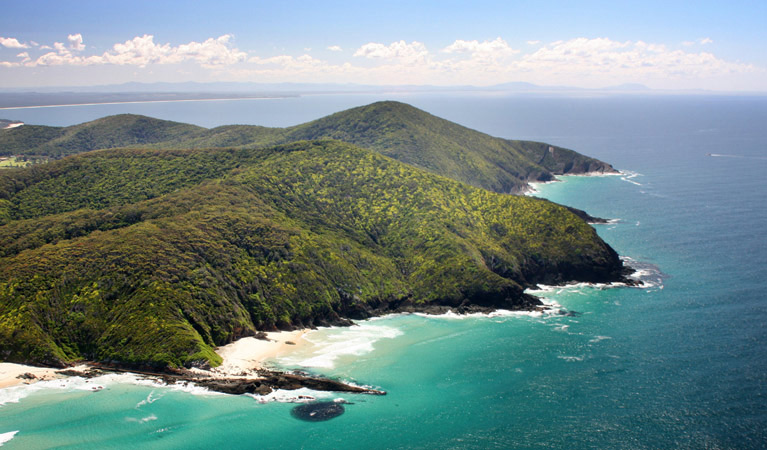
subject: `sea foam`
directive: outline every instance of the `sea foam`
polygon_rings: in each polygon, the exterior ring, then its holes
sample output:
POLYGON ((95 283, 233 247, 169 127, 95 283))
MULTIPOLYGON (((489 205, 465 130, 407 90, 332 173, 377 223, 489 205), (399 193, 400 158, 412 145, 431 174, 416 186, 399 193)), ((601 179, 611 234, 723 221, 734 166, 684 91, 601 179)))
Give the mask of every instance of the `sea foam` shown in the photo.
POLYGON ((393 327, 376 324, 366 320, 351 327, 334 329, 329 333, 323 333, 311 332, 304 335, 303 339, 310 344, 311 354, 295 354, 276 359, 282 365, 330 369, 334 367, 337 360, 345 356, 359 356, 372 352, 376 342, 382 339, 392 339, 404 334, 401 330, 393 327))
POLYGON ((13 431, 4 433, 0 433, 0 448, 5 443, 9 441, 14 438, 14 437, 19 431, 17 430, 13 431))
MULTIPOLYGON (((38 382, 27 385, 14 386, 0 390, 0 407, 8 403, 16 403, 36 392, 44 390, 75 391, 90 391, 95 393, 116 384, 128 384, 179 391, 195 395, 226 395, 222 393, 212 391, 204 387, 197 386, 190 382, 178 382, 174 384, 166 384, 158 379, 146 378, 140 375, 128 373, 111 373, 89 379, 76 376, 38 382)), ((137 409, 146 404, 153 403, 165 394, 155 395, 153 390, 145 400, 140 401, 136 406, 137 409)))
POLYGON ((10 403, 17 403, 35 392, 43 390, 59 390, 82 391, 97 391, 102 389, 107 382, 117 377, 121 377, 126 374, 120 374, 118 375, 106 375, 101 377, 97 377, 89 380, 81 377, 72 377, 41 381, 35 383, 15 386, 10 387, 0 390, 0 406, 10 403))
POLYGON ((621 176, 621 180, 631 183, 638 186, 643 186, 643 184, 638 182, 634 180, 635 178, 643 176, 643 175, 637 172, 629 171, 621 171, 620 176, 621 176))
POLYGON ((508 310, 500 309, 486 313, 482 312, 478 312, 465 314, 459 314, 449 310, 442 314, 437 314, 415 313, 414 314, 421 317, 432 319, 463 320, 477 318, 492 318, 515 317, 521 317, 525 316, 532 317, 540 317, 546 314, 554 313, 557 311, 552 311, 550 307, 554 305, 554 303, 546 304, 544 301, 544 308, 537 310, 533 310, 529 311, 525 310, 508 310))
POLYGON ((326 399, 331 397, 335 394, 325 391, 317 391, 306 388, 301 388, 294 390, 286 390, 280 389, 274 390, 270 393, 265 395, 253 394, 243 394, 253 398, 260 403, 269 403, 273 402, 286 403, 308 403, 320 399, 326 399))
POLYGON ((641 288, 650 289, 664 289, 664 280, 669 276, 661 271, 659 267, 651 263, 639 261, 627 256, 622 256, 621 258, 626 266, 630 267, 635 270, 629 277, 630 278, 642 282, 641 288))

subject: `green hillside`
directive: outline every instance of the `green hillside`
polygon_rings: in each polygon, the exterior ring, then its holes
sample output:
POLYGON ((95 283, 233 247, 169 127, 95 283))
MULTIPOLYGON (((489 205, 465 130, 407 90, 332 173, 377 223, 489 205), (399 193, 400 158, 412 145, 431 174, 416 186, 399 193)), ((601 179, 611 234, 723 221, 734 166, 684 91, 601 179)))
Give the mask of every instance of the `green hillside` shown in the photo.
POLYGON ((500 139, 450 122, 403 103, 387 101, 347 110, 304 124, 283 129, 240 125, 218 127, 208 130, 198 127, 131 115, 114 116, 68 128, 33 127, 42 131, 24 130, 27 126, 0 132, 0 154, 66 155, 95 149, 135 146, 171 149, 228 147, 262 147, 304 140, 329 139, 340 140, 373 150, 398 160, 468 184, 501 193, 518 192, 525 189, 528 181, 547 181, 557 174, 595 172, 615 172, 611 165, 566 149, 536 142, 500 139))
POLYGON ((134 146, 141 146, 170 140, 190 138, 206 131, 202 127, 129 114, 120 114, 69 127, 54 127, 27 125, 0 131, 0 156, 20 154, 36 156, 60 157, 100 149, 134 146))
POLYGON ((426 310, 431 306, 529 308, 536 300, 522 293, 525 287, 538 282, 619 280, 622 262, 585 222, 561 206, 543 200, 496 194, 441 177, 347 143, 326 140, 296 143, 261 149, 156 150, 126 149, 93 152, 34 167, 0 172, 0 358, 6 361, 60 364, 79 359, 165 366, 219 363, 214 347, 261 330, 340 323, 349 317, 362 317, 406 306, 426 310))
POLYGON ((323 137, 341 140, 374 150, 398 160, 462 182, 496 192, 507 193, 523 190, 527 185, 527 181, 547 181, 553 179, 553 174, 580 173, 591 171, 614 171, 610 165, 573 151, 531 141, 512 141, 493 137, 432 115, 406 104, 397 102, 381 102, 340 112, 313 122, 288 129, 289 140, 312 139, 323 137))

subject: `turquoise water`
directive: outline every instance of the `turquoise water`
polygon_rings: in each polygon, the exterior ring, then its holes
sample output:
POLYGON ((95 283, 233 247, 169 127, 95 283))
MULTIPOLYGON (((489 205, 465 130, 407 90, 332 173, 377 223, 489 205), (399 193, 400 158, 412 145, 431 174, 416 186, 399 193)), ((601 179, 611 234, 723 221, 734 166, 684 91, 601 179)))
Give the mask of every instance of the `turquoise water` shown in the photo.
MULTIPOLYGON (((330 396, 347 400, 346 413, 327 422, 305 423, 290 416, 291 403, 261 403, 255 398, 211 395, 187 389, 131 384, 128 377, 94 380, 106 388, 95 393, 85 382, 0 390, 0 440, 6 448, 268 448, 563 449, 758 449, 767 441, 767 210, 764 203, 767 192, 767 98, 585 98, 579 99, 416 96, 406 100, 433 113, 499 136, 543 140, 607 160, 626 172, 620 177, 567 177, 564 182, 541 185, 537 194, 618 222, 596 227, 604 239, 642 268, 654 284, 644 289, 584 287, 546 290, 542 294, 572 315, 502 315, 491 317, 457 317, 389 316, 345 329, 321 329, 306 336, 312 344, 272 362, 283 367, 294 367, 388 390, 388 396, 330 396)), ((341 96, 295 100, 296 114, 366 103, 368 97, 341 96)), ((268 104, 261 102, 252 117, 268 116, 268 104)))

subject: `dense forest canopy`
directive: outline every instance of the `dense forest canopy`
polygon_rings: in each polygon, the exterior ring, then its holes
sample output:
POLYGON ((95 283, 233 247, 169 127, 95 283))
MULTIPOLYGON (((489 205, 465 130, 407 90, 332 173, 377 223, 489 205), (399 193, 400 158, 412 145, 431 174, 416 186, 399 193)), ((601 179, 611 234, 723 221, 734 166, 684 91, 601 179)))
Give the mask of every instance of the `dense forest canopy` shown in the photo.
POLYGON ((25 126, 0 132, 0 155, 26 154, 32 156, 58 157, 91 150, 132 146, 145 148, 176 149, 226 147, 262 147, 304 140, 329 139, 340 140, 373 150, 398 160, 471 185, 502 193, 517 192, 525 190, 528 181, 549 181, 557 174, 599 172, 616 172, 610 165, 570 150, 538 142, 509 140, 496 138, 437 117, 403 103, 386 101, 347 110, 301 125, 285 128, 269 128, 257 126, 235 125, 207 129, 195 126, 134 115, 117 115, 70 127, 25 126))
POLYGON ((332 324, 403 308, 423 310, 436 307, 530 309, 538 301, 522 291, 537 283, 559 283, 571 280, 600 282, 620 280, 624 271, 619 257, 584 220, 563 206, 539 199, 490 192, 512 190, 530 180, 566 170, 613 170, 608 165, 570 151, 541 144, 497 139, 456 125, 400 103, 381 102, 287 129, 233 126, 210 129, 136 116, 115 116, 68 128, 26 126, 0 132, 0 143, 17 153, 28 145, 39 155, 76 154, 41 165, 0 171, 0 359, 57 366, 81 359, 163 367, 219 364, 214 348, 257 331, 332 324), (135 146, 84 152, 92 147, 135 146), (235 147, 204 148, 224 144, 235 147))

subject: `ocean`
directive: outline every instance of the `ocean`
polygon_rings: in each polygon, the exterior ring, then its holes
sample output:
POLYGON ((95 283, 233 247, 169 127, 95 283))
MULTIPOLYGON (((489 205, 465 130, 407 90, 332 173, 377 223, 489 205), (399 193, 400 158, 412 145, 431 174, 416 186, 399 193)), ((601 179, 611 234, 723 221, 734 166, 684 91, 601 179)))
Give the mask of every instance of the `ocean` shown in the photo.
POLYGON ((162 387, 121 375, 86 381, 76 378, 0 390, 0 444, 4 449, 82 448, 105 449, 208 448, 257 449, 767 449, 767 157, 767 97, 729 96, 512 96, 497 94, 441 94, 323 95, 267 100, 81 106, 0 111, 0 117, 47 125, 69 125, 107 115, 128 112, 208 126, 238 123, 286 127, 383 98, 407 102, 434 114, 496 136, 544 141, 605 160, 623 172, 621 176, 563 177, 561 182, 538 185, 535 194, 614 221, 594 227, 648 281, 644 288, 589 286, 549 287, 537 292, 564 314, 499 314, 472 316, 393 315, 362 322, 353 327, 320 329, 307 334, 308 344, 271 362, 276 367, 297 368, 387 390, 387 396, 308 394, 347 401, 344 414, 325 422, 304 422, 290 415, 295 404, 272 400, 295 394, 284 393, 268 398, 219 396, 191 387, 162 387), (94 382, 105 388, 94 392, 94 382))

